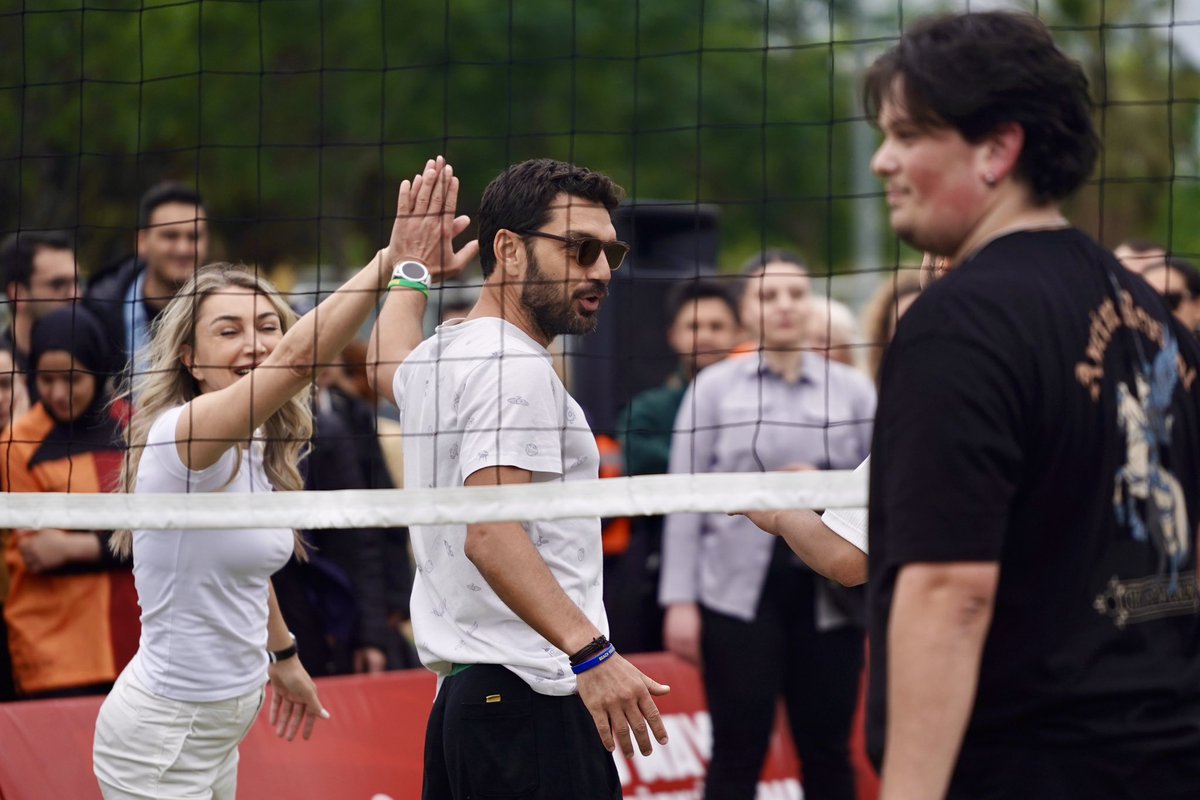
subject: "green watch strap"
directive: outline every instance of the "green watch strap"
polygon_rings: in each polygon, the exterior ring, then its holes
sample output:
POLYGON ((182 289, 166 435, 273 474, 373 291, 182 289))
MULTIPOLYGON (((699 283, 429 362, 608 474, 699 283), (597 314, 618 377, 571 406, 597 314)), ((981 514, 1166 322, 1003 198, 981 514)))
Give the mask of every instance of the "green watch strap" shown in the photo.
POLYGON ((389 290, 396 288, 407 288, 417 290, 427 297, 429 294, 429 287, 420 282, 398 277, 393 277, 385 287, 389 290))

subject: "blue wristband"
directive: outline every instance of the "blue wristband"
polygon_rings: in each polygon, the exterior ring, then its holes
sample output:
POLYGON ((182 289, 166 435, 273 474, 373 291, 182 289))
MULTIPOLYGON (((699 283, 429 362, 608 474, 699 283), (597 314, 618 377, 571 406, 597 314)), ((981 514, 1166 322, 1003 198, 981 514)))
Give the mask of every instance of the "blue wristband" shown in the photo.
POLYGON ((587 671, 603 663, 616 654, 615 646, 610 643, 607 647, 598 654, 590 659, 579 664, 571 667, 573 673, 577 675, 587 671))

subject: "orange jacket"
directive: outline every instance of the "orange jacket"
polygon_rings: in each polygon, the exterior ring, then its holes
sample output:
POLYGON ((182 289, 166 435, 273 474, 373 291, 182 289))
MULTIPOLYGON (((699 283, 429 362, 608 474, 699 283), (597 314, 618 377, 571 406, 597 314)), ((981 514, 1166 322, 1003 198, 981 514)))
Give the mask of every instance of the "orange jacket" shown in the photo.
MULTIPOLYGON (((6 538, 3 555, 12 582, 4 610, 16 684, 23 694, 112 682, 135 652, 139 635, 139 615, 131 570, 127 567, 97 564, 94 571, 66 570, 39 574, 28 571, 17 547, 17 535, 10 533, 6 538)), ((13 423, 12 441, 0 444, 0 477, 4 491, 94 493, 111 491, 116 485, 123 457, 118 445, 99 436, 74 438, 55 422, 40 403, 13 423)))
MULTIPOLYGON (((602 550, 604 557, 624 554, 629 548, 631 536, 631 520, 627 517, 602 518, 602 550)), ((600 455, 599 478, 623 477, 624 473, 622 453, 620 445, 616 439, 608 435, 600 434, 595 437, 600 455)))

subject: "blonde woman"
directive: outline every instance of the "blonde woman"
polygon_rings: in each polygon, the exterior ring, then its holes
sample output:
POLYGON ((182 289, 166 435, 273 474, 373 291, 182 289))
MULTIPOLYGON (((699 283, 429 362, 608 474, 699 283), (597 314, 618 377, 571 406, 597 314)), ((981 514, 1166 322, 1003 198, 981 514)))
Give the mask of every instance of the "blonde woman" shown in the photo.
MULTIPOLYGON (((410 327, 390 333, 419 340, 425 293, 392 277, 393 264, 415 261, 427 266, 425 281, 455 275, 474 254, 473 244, 454 254, 449 241, 466 227, 466 218, 453 219, 458 180, 440 157, 415 179, 401 184, 397 215, 389 246, 315 310, 298 321, 272 285, 245 268, 223 263, 200 268, 156 321, 149 370, 136 385, 137 410, 129 430, 129 453, 123 476, 126 489, 140 494, 195 491, 262 492, 303 488, 297 464, 313 428, 306 394, 316 365, 329 363, 351 339, 386 288, 396 288, 411 311, 410 327)), ((131 550, 143 624, 139 649, 100 710, 95 739, 94 768, 105 798, 235 797, 237 748, 259 712, 268 678, 273 688, 270 719, 280 737, 310 736, 317 718, 328 718, 279 611, 269 579, 302 544, 288 529, 137 531, 116 533, 116 547, 131 550)))

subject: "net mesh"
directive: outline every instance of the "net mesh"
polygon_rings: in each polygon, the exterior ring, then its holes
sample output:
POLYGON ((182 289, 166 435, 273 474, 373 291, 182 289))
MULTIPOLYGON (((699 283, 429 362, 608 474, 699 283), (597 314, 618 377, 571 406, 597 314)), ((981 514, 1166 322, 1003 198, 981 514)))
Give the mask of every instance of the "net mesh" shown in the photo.
MULTIPOLYGON (((814 293, 861 308, 878 285, 898 285, 919 258, 888 234, 879 187, 868 166, 877 139, 860 110, 857 86, 863 70, 913 18, 938 10, 1022 9, 1038 14, 1089 74, 1106 151, 1094 177, 1066 209, 1073 220, 1109 245, 1142 238, 1193 260, 1200 247, 1200 0, 1013 1, 795 0, 573 3, 457 0, 396 6, 387 2, 190 0, 0 1, 0 226, 6 234, 66 230, 74 243, 81 285, 123 265, 138 243, 138 197, 161 180, 184 181, 206 198, 210 256, 244 262, 269 275, 300 309, 314 305, 387 240, 397 183, 436 151, 447 154, 465 183, 460 208, 471 214, 487 181, 512 162, 545 155, 601 169, 626 188, 628 199, 616 215, 618 232, 634 246, 628 265, 617 275, 597 334, 560 341, 559 368, 596 432, 629 441, 622 413, 636 393, 666 381, 678 363, 664 336, 663 304, 672 285, 702 275, 733 283, 744 260, 769 246, 797 249, 810 265, 814 293)), ((558 516, 852 505, 864 501, 865 488, 843 471, 781 475, 648 477, 473 492, 458 490, 256 496, 235 507, 224 497, 0 496, 0 526, 120 527, 155 518, 160 527, 227 524, 239 516, 309 528, 558 516)), ((863 367, 877 361, 881 335, 863 329, 850 342, 836 343, 830 316, 822 356, 844 351, 863 367)), ((481 280, 475 273, 433 294, 427 329, 448 307, 475 297, 481 280)), ((19 339, 18 306, 9 302, 11 334, 19 339)))

